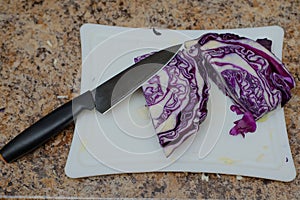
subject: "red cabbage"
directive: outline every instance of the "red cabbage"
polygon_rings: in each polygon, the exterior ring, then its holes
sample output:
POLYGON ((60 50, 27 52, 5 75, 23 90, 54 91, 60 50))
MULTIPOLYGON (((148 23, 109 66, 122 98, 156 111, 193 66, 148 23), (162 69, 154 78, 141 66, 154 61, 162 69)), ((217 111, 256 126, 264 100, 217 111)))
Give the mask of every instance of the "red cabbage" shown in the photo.
MULTIPOLYGON (((282 63, 271 51, 272 42, 267 39, 259 39, 256 41, 230 33, 222 34, 208 33, 195 40, 185 43, 186 49, 179 51, 176 55, 161 71, 142 86, 143 91, 160 144, 163 148, 167 157, 187 138, 198 131, 200 122, 203 122, 207 114, 207 106, 209 86, 207 76, 223 91, 223 93, 231 98, 234 104, 230 109, 238 115, 243 115, 241 119, 234 122, 234 126, 230 131, 230 135, 237 135, 241 134, 244 138, 246 133, 251 132, 255 132, 257 120, 280 105, 283 106, 288 102, 291 97, 291 90, 295 85, 293 78, 282 63)), ((138 62, 153 53, 151 53, 135 58, 135 62, 138 62)))
MULTIPOLYGON (((198 131, 200 123, 205 119, 207 112, 208 91, 209 89, 206 80, 202 78, 205 74, 200 75, 196 61, 193 55, 199 51, 192 51, 180 50, 170 62, 157 74, 146 83, 142 87, 146 102, 149 109, 153 124, 160 143, 164 150, 166 156, 168 156, 186 139, 198 131)), ((151 54, 148 54, 135 58, 135 62, 139 61, 151 54)))
POLYGON ((241 119, 235 122, 235 126, 231 129, 230 134, 234 135, 241 134, 243 135, 248 132, 254 132, 256 128, 255 120, 257 120, 270 111, 275 109, 279 105, 284 106, 287 101, 291 98, 291 90, 295 85, 293 78, 278 58, 270 51, 271 47, 270 41, 264 40, 253 41, 253 40, 229 33, 225 34, 208 33, 200 37, 197 45, 201 52, 201 60, 202 68, 206 69, 210 78, 215 82, 222 91, 232 99, 236 106, 230 108, 237 113, 245 115, 241 119))

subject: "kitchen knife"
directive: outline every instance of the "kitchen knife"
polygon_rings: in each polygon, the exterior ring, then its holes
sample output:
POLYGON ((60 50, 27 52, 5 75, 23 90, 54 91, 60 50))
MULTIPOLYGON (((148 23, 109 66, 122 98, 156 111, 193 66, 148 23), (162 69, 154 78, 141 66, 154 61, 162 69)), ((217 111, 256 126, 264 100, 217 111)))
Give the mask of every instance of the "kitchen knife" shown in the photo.
POLYGON ((91 110, 95 109, 102 113, 106 112, 118 103, 131 94, 160 70, 173 58, 182 45, 178 44, 159 51, 153 54, 139 62, 134 64, 118 74, 92 90, 84 93, 56 109, 52 112, 44 117, 18 135, 7 144, 0 150, 0 158, 7 162, 12 162, 37 148, 56 135, 75 120, 78 115, 84 110, 91 110))

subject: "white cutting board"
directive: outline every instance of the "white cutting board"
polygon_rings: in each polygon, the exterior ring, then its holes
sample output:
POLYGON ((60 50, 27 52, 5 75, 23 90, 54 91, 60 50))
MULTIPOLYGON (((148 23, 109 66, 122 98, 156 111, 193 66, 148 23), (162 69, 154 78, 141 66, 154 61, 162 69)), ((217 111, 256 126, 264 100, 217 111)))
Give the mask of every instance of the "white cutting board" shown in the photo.
MULTIPOLYGON (((199 132, 188 140, 167 159, 158 143, 152 124, 145 107, 145 101, 141 92, 137 91, 103 116, 95 111, 87 111, 81 114, 77 120, 71 147, 65 169, 67 176, 74 178, 109 174, 160 171, 203 172, 225 174, 231 174, 264 178, 285 181, 290 181, 295 178, 296 173, 289 145, 283 109, 278 109, 267 116, 259 122, 257 130, 254 134, 250 133, 245 137, 229 135, 229 131, 233 126, 233 122, 240 117, 230 111, 231 100, 225 97, 212 83, 208 105, 209 112, 205 122, 201 124, 199 132)), ((82 65, 81 93, 93 88, 133 63, 133 57, 192 39, 196 38, 207 32, 231 32, 254 39, 267 37, 273 41, 272 50, 277 57, 281 58, 283 37, 283 30, 277 26, 241 29, 205 31, 201 30, 181 31, 167 30, 137 29, 87 24, 81 27, 82 65)))

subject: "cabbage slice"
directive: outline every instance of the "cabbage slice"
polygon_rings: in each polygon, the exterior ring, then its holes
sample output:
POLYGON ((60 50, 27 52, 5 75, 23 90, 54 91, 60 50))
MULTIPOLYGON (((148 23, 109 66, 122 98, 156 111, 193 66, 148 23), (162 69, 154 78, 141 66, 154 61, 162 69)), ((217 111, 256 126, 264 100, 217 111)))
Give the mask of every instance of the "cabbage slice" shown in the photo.
MULTIPOLYGON (((208 92, 209 88, 206 77, 206 74, 199 74, 197 58, 199 57, 199 53, 197 49, 186 51, 188 50, 182 49, 175 56, 164 68, 146 83, 142 87, 142 88, 146 101, 159 142, 167 157, 182 143, 189 137, 197 132, 200 124, 205 118, 207 114, 207 110, 208 92)), ((148 54, 135 58, 135 62, 138 62, 151 54, 148 54)))
MULTIPOLYGON (((230 109, 238 115, 242 115, 241 119, 234 122, 234 126, 230 131, 230 135, 242 135, 244 138, 246 133, 255 132, 257 127, 256 121, 279 106, 283 106, 288 102, 291 97, 291 90, 295 85, 294 79, 282 63, 271 51, 272 42, 267 39, 259 39, 256 41, 230 33, 222 34, 208 33, 195 40, 192 40, 185 43, 185 49, 179 51, 173 59, 155 76, 142 86, 143 91, 156 133, 160 144, 163 148, 166 156, 168 156, 185 140, 198 131, 200 123, 203 122, 207 114, 207 105, 209 88, 208 77, 228 96, 232 99, 233 103, 230 109)), ((147 54, 134 59, 136 63, 151 54, 147 54)))
POLYGON ((280 105, 283 106, 288 102, 291 97, 291 90, 295 85, 293 78, 281 62, 270 50, 271 45, 270 41, 264 40, 253 41, 253 40, 233 34, 228 33, 224 34, 208 33, 196 40, 201 53, 200 57, 202 66, 201 67, 206 69, 211 80, 215 82, 221 90, 233 100, 234 104, 230 109, 233 111, 244 116, 241 119, 235 122, 235 126, 231 129, 230 134, 235 135, 242 134, 244 137, 247 132, 253 132, 257 129, 255 121, 267 113, 276 108, 280 105))

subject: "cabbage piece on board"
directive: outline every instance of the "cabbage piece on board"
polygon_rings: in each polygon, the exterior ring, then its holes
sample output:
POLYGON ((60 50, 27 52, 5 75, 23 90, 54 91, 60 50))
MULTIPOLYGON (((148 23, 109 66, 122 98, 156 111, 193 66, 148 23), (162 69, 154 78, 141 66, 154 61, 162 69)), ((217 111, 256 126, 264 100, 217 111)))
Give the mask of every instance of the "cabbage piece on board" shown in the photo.
POLYGON ((257 124, 254 122, 270 111, 275 109, 279 105, 283 106, 291 97, 291 90, 295 85, 293 78, 278 58, 270 51, 270 42, 263 40, 254 41, 250 39, 227 33, 227 34, 208 33, 195 40, 201 52, 200 56, 202 67, 206 69, 210 78, 216 83, 221 90, 233 100, 234 104, 230 109, 238 114, 243 114, 243 118, 235 122, 235 126, 231 129, 230 134, 234 135, 241 134, 244 136, 246 132, 254 132, 257 124))
MULTIPOLYGON (((158 73, 146 83, 142 87, 143 93, 145 97, 147 105, 149 109, 153 124, 160 143, 167 157, 181 144, 190 136, 194 134, 198 131, 200 123, 204 120, 207 114, 207 110, 208 92, 209 88, 207 82, 202 77, 207 77, 204 73, 201 77, 195 58, 199 57, 197 49, 187 51, 184 49, 179 51, 171 61, 158 73)), ((142 60, 150 54, 148 54, 135 58, 135 62, 142 60)))

